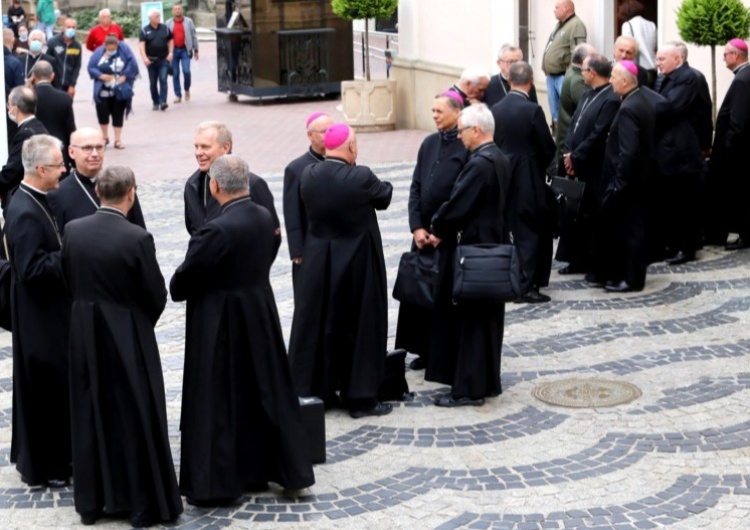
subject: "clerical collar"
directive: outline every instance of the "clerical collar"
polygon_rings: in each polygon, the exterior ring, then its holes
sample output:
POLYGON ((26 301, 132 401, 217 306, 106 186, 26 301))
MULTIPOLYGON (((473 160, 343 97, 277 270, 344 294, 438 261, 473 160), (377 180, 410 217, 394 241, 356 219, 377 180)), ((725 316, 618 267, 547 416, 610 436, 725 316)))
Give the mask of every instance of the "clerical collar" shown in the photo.
POLYGON ((745 62, 733 70, 733 72, 735 75, 746 68, 747 67, 749 63, 747 62, 745 62))
POLYGON ((493 141, 489 141, 483 144, 482 144, 475 148, 472 152, 472 154, 478 153, 480 151, 490 147, 490 146, 495 145, 493 141))
POLYGON ((439 131, 441 141, 445 143, 449 143, 455 141, 458 137, 458 128, 454 127, 453 129, 446 131, 439 131))
POLYGON ((110 215, 114 214, 126 219, 126 215, 120 210, 114 207, 108 206, 100 206, 98 211, 105 214, 110 214, 110 215))
POLYGON ((308 154, 316 161, 322 161, 326 159, 325 156, 317 153, 310 147, 308 151, 308 154))
POLYGON ((22 125, 35 118, 35 115, 30 115, 30 116, 21 121, 17 123, 17 127, 21 127, 22 125))
POLYGON ((624 101, 632 95, 639 91, 641 87, 637 86, 636 87, 622 97, 622 101, 624 101))
POLYGON ((23 180, 20 184, 20 185, 25 187, 34 192, 40 195, 46 196, 48 192, 40 190, 35 187, 24 181, 23 180))
POLYGON ((96 176, 92 177, 90 177, 86 175, 81 174, 77 169, 73 168, 70 172, 70 175, 78 177, 81 182, 88 182, 92 184, 93 185, 95 185, 96 181, 96 176))
POLYGON ((244 196, 232 199, 221 206, 220 212, 223 213, 229 208, 237 204, 251 200, 249 194, 244 196))

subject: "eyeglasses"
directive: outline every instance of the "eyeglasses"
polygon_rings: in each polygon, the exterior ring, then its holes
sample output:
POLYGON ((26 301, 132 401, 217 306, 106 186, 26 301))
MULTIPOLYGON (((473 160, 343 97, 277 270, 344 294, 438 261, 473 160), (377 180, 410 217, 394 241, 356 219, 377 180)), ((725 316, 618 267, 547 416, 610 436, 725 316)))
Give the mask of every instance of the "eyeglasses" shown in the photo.
POLYGON ((59 164, 42 164, 41 166, 45 167, 46 168, 63 169, 67 168, 64 162, 60 162, 59 164))
POLYGON ((512 65, 520 61, 521 60, 502 60, 502 58, 499 62, 512 65))
POLYGON ((473 126, 466 126, 458 129, 458 133, 460 134, 464 131, 468 129, 472 129, 475 127, 473 126))
POLYGON ((84 146, 76 145, 71 145, 71 147, 77 148, 88 154, 92 153, 94 150, 99 153, 103 153, 106 149, 106 145, 102 144, 96 145, 82 145, 84 146))
POLYGON ((591 68, 582 68, 581 71, 584 72, 590 72, 592 71, 591 68))
POLYGON ((730 52, 725 52, 723 53, 723 57, 727 57, 729 55, 735 55, 738 53, 735 51, 728 51, 730 52))

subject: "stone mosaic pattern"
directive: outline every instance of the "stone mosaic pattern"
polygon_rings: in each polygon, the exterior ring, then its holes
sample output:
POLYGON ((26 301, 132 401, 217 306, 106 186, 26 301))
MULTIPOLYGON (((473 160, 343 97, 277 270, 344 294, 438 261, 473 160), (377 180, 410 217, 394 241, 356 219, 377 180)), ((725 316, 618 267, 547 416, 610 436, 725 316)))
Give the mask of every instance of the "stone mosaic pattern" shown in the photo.
MULTIPOLYGON (((423 372, 406 372, 415 401, 398 403, 391 416, 355 421, 339 410, 327 413, 327 463, 316 466, 317 485, 300 492, 285 492, 275 486, 268 492, 245 496, 237 506, 209 509, 189 507, 170 529, 256 528, 553 529, 748 528, 750 509, 750 422, 747 405, 750 394, 750 273, 750 252, 728 253, 712 247, 700 252, 701 260, 677 267, 651 265, 645 291, 620 296, 586 288, 581 278, 554 275, 548 290, 552 303, 535 305, 508 304, 502 370, 503 394, 478 408, 438 409, 431 401, 446 388, 423 381, 423 372), (531 392, 537 384, 575 377, 595 377, 632 383, 644 391, 634 402, 607 409, 560 409, 535 400, 531 392)), ((81 525, 73 507, 72 489, 28 491, 9 462, 12 395, 11 334, 0 332, 0 525, 4 528, 71 528, 81 525)), ((166 280, 183 258, 187 243, 182 214, 182 180, 166 180, 139 184, 139 193, 166 280)), ((184 305, 170 302, 156 329, 165 377, 170 435, 175 459, 179 464, 179 424, 184 338, 184 305)), ((390 209, 379 214, 391 286, 400 255, 410 246, 405 212, 412 164, 404 163, 375 168, 380 176, 394 182, 394 198, 390 209)), ((290 267, 284 243, 271 274, 285 336, 289 334, 293 310, 290 267)), ((281 212, 282 175, 265 175, 281 212)), ((392 346, 398 306, 390 300, 389 335, 392 346)), ((104 520, 100 524, 109 528, 127 528, 125 521, 104 520)))

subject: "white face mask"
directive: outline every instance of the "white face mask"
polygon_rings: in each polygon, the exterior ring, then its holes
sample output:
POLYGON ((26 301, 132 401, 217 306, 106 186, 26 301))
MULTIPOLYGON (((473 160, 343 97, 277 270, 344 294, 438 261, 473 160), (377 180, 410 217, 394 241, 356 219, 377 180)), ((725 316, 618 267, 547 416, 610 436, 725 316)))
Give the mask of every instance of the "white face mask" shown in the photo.
POLYGON ((43 45, 41 41, 35 40, 36 41, 31 41, 29 44, 29 48, 30 52, 34 53, 38 53, 42 51, 43 45))
POLYGON ((22 42, 26 42, 28 39, 28 33, 19 33, 19 40, 22 42))
POLYGON ((65 36, 68 38, 74 38, 76 35, 76 29, 70 28, 69 28, 65 30, 65 36))

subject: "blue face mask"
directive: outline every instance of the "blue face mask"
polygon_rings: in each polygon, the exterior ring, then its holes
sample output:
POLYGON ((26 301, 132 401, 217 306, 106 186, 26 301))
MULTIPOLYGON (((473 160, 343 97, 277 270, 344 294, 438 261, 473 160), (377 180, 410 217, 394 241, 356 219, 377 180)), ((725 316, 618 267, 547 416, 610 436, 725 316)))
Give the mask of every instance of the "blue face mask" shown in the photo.
POLYGON ((109 50, 105 49, 105 55, 109 57, 113 56, 118 51, 116 50, 109 50))
POLYGON ((76 35, 76 30, 72 28, 70 28, 65 30, 65 36, 68 38, 74 38, 76 35))
POLYGON ((34 53, 38 53, 42 51, 43 45, 41 41, 35 40, 36 41, 31 41, 29 44, 29 48, 30 52, 34 53))
POLYGON ((28 39, 28 32, 19 32, 19 40, 22 42, 26 42, 28 39))

